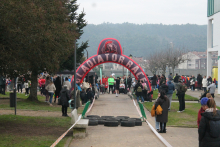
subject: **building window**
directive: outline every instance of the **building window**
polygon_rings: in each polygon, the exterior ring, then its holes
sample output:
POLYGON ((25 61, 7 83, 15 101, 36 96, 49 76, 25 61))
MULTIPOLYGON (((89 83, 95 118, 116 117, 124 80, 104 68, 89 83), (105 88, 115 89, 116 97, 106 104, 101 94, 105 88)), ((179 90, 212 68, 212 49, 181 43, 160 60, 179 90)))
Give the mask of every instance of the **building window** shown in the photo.
POLYGON ((188 64, 188 66, 191 66, 191 64, 188 64))

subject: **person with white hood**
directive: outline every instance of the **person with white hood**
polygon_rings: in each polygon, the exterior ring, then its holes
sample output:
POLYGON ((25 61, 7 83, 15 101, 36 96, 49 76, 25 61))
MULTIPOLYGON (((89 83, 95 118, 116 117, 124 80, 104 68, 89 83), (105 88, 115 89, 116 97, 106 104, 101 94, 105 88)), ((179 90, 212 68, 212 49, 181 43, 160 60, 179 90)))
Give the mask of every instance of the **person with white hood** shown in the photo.
POLYGON ((207 80, 206 76, 204 76, 202 82, 202 86, 205 93, 207 90, 207 80))

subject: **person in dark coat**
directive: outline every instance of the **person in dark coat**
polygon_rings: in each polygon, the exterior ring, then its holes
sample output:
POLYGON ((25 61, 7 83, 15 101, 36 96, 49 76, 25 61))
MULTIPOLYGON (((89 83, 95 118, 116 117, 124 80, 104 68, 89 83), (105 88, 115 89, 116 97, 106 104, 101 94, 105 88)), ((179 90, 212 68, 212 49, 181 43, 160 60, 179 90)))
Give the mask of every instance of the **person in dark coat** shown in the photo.
POLYGON ((155 90, 156 90, 157 84, 157 77, 155 73, 154 76, 152 78, 152 89, 155 90))
POLYGON ((55 94, 54 103, 56 103, 56 99, 59 95, 62 88, 61 81, 60 77, 59 76, 55 79, 54 84, 56 88, 55 94))
POLYGON ((160 86, 164 83, 166 83, 166 79, 164 75, 162 73, 161 77, 160 84, 159 82, 160 86))
POLYGON ((202 84, 202 79, 203 79, 201 75, 199 74, 198 74, 197 78, 197 82, 198 86, 197 84, 198 90, 201 90, 202 84))
POLYGON ((94 96, 92 91, 89 87, 87 90, 86 98, 86 102, 90 100, 90 103, 92 103, 94 98, 94 96))
POLYGON ((80 96, 82 103, 83 106, 85 102, 86 103, 85 99, 86 100, 85 96, 86 98, 86 94, 84 89, 82 89, 81 93, 80 91, 80 96))
POLYGON ((208 85, 208 86, 212 84, 212 79, 210 75, 207 79, 208 85))
POLYGON ((163 110, 161 115, 157 115, 156 117, 156 121, 159 122, 160 122, 160 129, 159 133, 166 133, 166 124, 168 121, 168 109, 170 104, 169 100, 166 96, 164 91, 160 91, 159 95, 158 93, 158 98, 155 104, 155 111, 157 108, 159 104, 161 106, 163 110), (163 125, 164 127, 161 126, 163 125))
POLYGON ((141 83, 140 84, 140 80, 139 79, 137 84, 136 84, 134 89, 136 97, 137 97, 137 102, 139 102, 139 98, 141 98, 141 101, 144 102, 143 96, 142 95, 142 91, 143 87, 141 83))
POLYGON ((213 99, 209 99, 207 102, 207 104, 208 108, 206 109, 204 113, 201 113, 202 117, 199 126, 199 147, 219 147, 220 145, 220 111, 216 109, 216 105, 214 100, 213 99))
POLYGON ((127 80, 127 84, 129 89, 130 90, 132 82, 132 77, 131 79, 130 74, 127 80))
POLYGON ((60 103, 62 106, 62 116, 67 116, 68 118, 67 111, 67 107, 69 107, 69 103, 68 102, 70 99, 69 95, 69 91, 67 89, 67 85, 64 85, 64 86, 60 93, 60 103))
POLYGON ((161 85, 159 89, 159 93, 161 91, 164 91, 166 94, 168 91, 168 87, 165 82, 164 80, 162 84, 161 82, 161 85))

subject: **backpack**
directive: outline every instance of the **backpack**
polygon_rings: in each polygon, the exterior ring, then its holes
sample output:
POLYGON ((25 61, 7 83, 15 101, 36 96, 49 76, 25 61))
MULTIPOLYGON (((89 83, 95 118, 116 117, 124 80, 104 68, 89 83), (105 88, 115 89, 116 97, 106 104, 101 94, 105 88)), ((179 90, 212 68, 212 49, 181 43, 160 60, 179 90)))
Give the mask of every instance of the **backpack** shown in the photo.
POLYGON ((137 89, 137 92, 142 92, 142 89, 140 85, 139 85, 137 89))
POLYGON ((187 91, 187 87, 184 83, 181 87, 181 92, 185 92, 184 93, 187 91))

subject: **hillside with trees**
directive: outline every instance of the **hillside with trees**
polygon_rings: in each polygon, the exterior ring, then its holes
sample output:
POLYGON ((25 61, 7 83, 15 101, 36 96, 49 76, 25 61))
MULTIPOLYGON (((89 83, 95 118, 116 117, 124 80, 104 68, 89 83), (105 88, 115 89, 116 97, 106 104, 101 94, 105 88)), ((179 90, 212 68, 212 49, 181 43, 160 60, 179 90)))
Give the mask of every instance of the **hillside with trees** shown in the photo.
POLYGON ((124 48, 126 55, 132 54, 133 56, 146 57, 148 54, 168 48, 169 43, 172 42, 175 48, 184 48, 190 51, 205 51, 207 46, 206 44, 207 38, 206 34, 207 34, 207 25, 184 24, 186 25, 174 25, 152 24, 143 24, 141 25, 128 23, 118 24, 104 23, 98 25, 88 24, 84 29, 84 33, 82 36, 80 41, 85 41, 89 40, 88 44, 90 47, 88 48, 89 56, 96 54, 98 46, 101 40, 105 38, 114 38, 118 39, 121 44, 122 48, 124 48))

